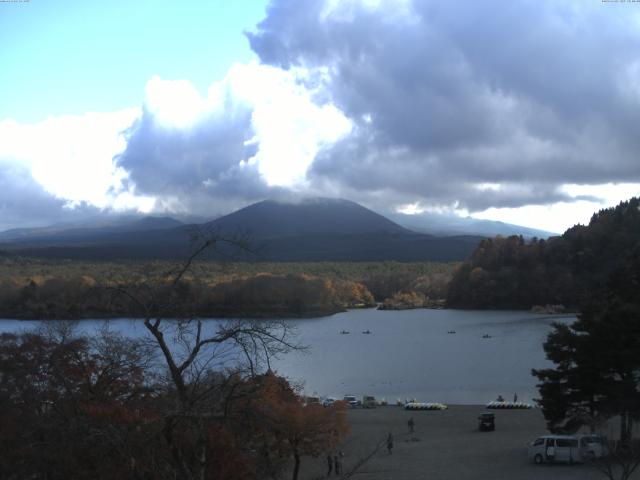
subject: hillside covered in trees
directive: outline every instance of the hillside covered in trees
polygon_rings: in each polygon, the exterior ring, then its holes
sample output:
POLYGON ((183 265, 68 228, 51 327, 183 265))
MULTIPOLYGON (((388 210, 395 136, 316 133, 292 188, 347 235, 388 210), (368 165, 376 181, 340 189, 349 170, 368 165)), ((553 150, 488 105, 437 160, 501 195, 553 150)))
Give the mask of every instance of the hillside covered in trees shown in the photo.
POLYGON ((586 296, 603 288, 612 271, 626 263, 632 254, 640 248, 640 198, 633 198, 613 208, 605 209, 594 214, 588 226, 577 225, 568 230, 561 236, 543 240, 536 239, 526 242, 521 236, 499 237, 482 241, 470 258, 458 267, 449 286, 446 306, 454 308, 481 308, 528 309, 536 305, 563 305, 570 310, 576 310, 583 304, 586 296))

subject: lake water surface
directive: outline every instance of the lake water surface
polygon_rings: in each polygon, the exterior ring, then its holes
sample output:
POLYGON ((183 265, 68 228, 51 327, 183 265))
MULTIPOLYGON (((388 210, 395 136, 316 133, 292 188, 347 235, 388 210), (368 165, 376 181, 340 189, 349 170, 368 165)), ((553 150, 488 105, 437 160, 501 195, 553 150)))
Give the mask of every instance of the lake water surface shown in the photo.
MULTIPOLYGON (((495 399, 499 394, 510 400, 516 392, 519 400, 530 401, 537 396, 536 379, 530 375, 530 369, 548 367, 542 345, 554 321, 571 322, 575 317, 553 317, 517 311, 408 310, 402 311, 384 311, 368 309, 350 311, 323 318, 291 320, 296 326, 298 342, 309 347, 307 353, 292 353, 274 362, 274 370, 296 382, 304 381, 306 394, 341 397, 346 394, 362 395, 369 394, 395 402, 397 398, 415 398, 421 401, 452 403, 483 403, 495 399), (350 334, 340 334, 344 329, 350 334), (367 329, 371 334, 362 334, 367 329)), ((110 327, 128 335, 139 336, 147 333, 139 320, 110 320, 110 327)), ((32 321, 0 320, 0 331, 15 331, 36 327, 40 322, 32 321)), ((90 331, 102 325, 101 321, 87 320, 80 323, 82 331, 90 331)))

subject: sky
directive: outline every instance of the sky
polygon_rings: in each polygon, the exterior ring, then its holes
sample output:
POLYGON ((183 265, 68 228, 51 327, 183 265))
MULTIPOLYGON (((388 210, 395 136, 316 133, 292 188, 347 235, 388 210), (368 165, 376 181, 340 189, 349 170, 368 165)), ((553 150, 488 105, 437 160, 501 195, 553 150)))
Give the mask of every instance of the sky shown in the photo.
POLYGON ((287 200, 318 196, 347 198, 380 212, 434 212, 497 220, 557 232, 588 220, 595 211, 640 194, 640 3, 591 0, 450 0, 268 0, 182 2, 155 0, 92 2, 32 0, 0 4, 0 230, 76 221, 112 212, 135 212, 211 218, 267 198, 287 200))

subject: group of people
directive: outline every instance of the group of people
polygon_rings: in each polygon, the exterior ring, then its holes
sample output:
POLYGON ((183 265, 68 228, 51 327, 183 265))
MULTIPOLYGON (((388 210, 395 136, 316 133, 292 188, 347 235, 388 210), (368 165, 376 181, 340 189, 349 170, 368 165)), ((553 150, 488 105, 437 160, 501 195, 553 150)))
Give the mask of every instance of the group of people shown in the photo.
MULTIPOLYGON (((392 452, 394 445, 394 441, 392 433, 389 433, 387 437, 386 442, 387 449, 389 454, 392 454, 392 452)), ((410 417, 407 422, 408 429, 410 434, 413 434, 415 430, 415 423, 413 419, 413 417, 410 417)))
MULTIPOLYGON (((394 445, 394 441, 392 433, 389 433, 386 439, 386 443, 387 449, 389 454, 392 454, 392 452, 394 445)), ((410 434, 413 434, 415 430, 415 423, 413 419, 413 417, 410 417, 407 422, 408 429, 410 434)))
MULTIPOLYGON (((327 477, 330 477, 333 472, 337 476, 341 475, 343 472, 342 458, 344 457, 344 453, 340 450, 333 452, 329 452, 327 455, 327 468, 328 466, 327 477)), ((389 433, 386 439, 386 446, 389 453, 391 456, 394 445, 394 439, 392 433, 389 433)), ((410 417, 407 423, 410 435, 414 433, 415 423, 412 417, 410 417)))

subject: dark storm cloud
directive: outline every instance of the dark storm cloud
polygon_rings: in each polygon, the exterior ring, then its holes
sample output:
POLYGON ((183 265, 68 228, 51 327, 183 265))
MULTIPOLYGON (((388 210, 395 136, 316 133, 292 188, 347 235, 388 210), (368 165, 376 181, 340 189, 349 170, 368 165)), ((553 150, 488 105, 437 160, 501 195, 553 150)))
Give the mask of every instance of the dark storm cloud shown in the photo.
POLYGON ((0 161, 0 231, 16 227, 27 227, 46 226, 61 222, 70 222, 82 220, 98 213, 100 209, 82 204, 73 208, 66 207, 66 200, 60 199, 45 191, 41 185, 34 180, 28 169, 21 165, 13 163, 0 161))
POLYGON ((116 158, 116 163, 127 171, 137 194, 154 196, 157 200, 156 210, 184 210, 190 213, 208 216, 242 205, 247 201, 264 198, 272 191, 261 177, 256 165, 246 162, 255 154, 257 146, 246 143, 254 136, 251 125, 251 110, 246 107, 228 102, 223 111, 212 112, 188 128, 177 128, 160 123, 154 114, 144 108, 142 117, 129 130, 126 150, 116 158))
POLYGON ((364 199, 385 195, 400 202, 420 200, 433 205, 456 205, 476 211, 491 207, 543 204, 572 199, 560 189, 566 183, 640 182, 640 131, 640 25, 634 9, 599 2, 513 1, 382 1, 376 9, 356 1, 344 1, 331 11, 326 1, 273 0, 262 23, 248 36, 252 47, 264 62, 284 67, 302 66, 324 72, 324 91, 317 97, 332 101, 355 123, 351 136, 319 153, 307 176, 315 188, 329 188, 364 199))

